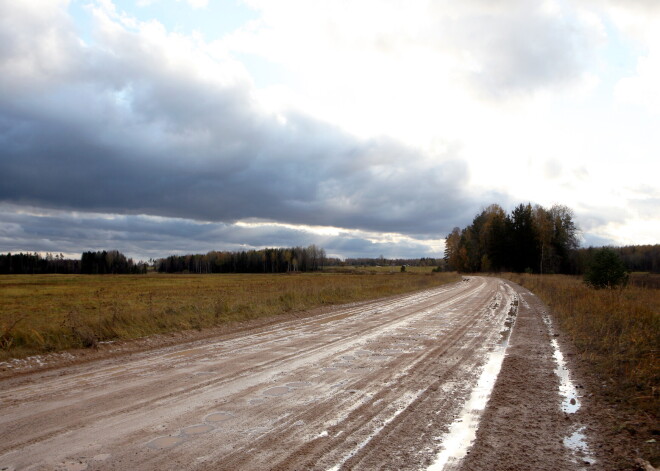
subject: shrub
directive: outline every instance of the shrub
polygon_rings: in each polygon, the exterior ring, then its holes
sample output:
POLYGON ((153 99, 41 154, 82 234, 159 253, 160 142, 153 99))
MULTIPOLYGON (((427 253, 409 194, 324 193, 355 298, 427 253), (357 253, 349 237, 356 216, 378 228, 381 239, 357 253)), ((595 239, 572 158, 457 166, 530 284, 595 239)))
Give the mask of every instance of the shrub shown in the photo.
POLYGON ((604 288, 613 288, 617 286, 626 286, 628 279, 628 274, 624 264, 619 255, 613 249, 605 247, 599 250, 594 254, 585 274, 584 279, 585 283, 590 286, 597 289, 604 288))

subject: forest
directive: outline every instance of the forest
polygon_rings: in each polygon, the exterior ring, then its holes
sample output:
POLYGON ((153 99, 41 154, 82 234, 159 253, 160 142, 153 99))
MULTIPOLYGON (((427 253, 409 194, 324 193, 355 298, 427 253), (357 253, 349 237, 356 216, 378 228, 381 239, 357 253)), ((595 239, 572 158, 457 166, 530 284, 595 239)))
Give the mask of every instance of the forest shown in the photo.
MULTIPOLYGON (((519 273, 560 274, 583 274, 596 248, 579 248, 579 231, 571 209, 562 205, 554 205, 548 209, 540 205, 527 204, 518 204, 508 215, 498 204, 492 204, 475 216, 471 224, 462 229, 456 227, 446 236, 445 257, 446 269, 450 271, 469 272, 499 272, 506 271, 519 273)), ((660 244, 614 247, 629 271, 660 272, 660 244)))
POLYGON ((325 250, 314 245, 308 247, 280 248, 271 248, 238 252, 220 251, 212 251, 205 254, 175 255, 156 260, 154 264, 155 271, 169 273, 277 273, 319 271, 326 257, 325 250))
POLYGON ((136 263, 117 250, 108 251, 84 252, 79 260, 67 259, 62 255, 47 253, 45 257, 37 253, 25 253, 0 255, 0 274, 142 274, 147 272, 147 263, 136 263))

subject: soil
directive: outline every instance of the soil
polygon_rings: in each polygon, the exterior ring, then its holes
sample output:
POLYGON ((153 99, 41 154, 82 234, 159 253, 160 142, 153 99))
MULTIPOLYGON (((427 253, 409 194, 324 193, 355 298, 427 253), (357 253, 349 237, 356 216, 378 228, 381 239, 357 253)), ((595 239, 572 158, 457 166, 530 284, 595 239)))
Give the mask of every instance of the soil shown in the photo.
POLYGON ((590 396, 590 383, 572 370, 576 363, 568 355, 566 362, 580 388, 579 411, 564 413, 551 341, 556 334, 543 319, 548 310, 534 295, 512 283, 494 278, 471 277, 461 282, 421 292, 208 331, 107 345, 90 354, 57 355, 7 364, 0 373, 0 470, 59 470, 190 469, 229 470, 350 469, 565 470, 596 469, 635 469, 636 449, 608 433, 610 421, 617 419, 610 409, 602 411, 590 396), (472 400, 480 395, 488 401, 485 407, 471 407, 472 400), (446 463, 439 460, 450 451, 446 463))

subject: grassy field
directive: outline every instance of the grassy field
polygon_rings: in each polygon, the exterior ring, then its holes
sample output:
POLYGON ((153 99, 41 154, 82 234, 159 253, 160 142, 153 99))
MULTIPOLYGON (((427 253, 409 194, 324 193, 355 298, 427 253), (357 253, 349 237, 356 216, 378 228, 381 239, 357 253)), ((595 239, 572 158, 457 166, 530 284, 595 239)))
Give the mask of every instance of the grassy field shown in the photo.
POLYGON ((319 306, 366 300, 432 287, 460 279, 457 274, 431 273, 429 269, 405 273, 370 270, 287 275, 283 274, 267 275, 242 274, 230 275, 110 275, 98 276, 76 275, 34 275, 0 276, 0 360, 40 353, 95 346, 99 341, 137 338, 152 334, 209 327, 228 322, 245 320, 314 308, 319 306))
MULTIPOLYGON (((384 266, 346 266, 328 267, 324 268, 324 273, 351 273, 355 274, 388 273, 401 273, 401 265, 392 266, 386 265, 384 266)), ((433 273, 433 270, 437 267, 431 266, 407 266, 405 272, 418 274, 423 273, 433 273)))
POLYGON ((581 278, 559 275, 507 275, 506 277, 524 286, 539 296, 553 311, 562 330, 570 336, 581 357, 589 362, 595 372, 608 387, 603 390, 613 401, 625 403, 657 418, 660 404, 660 365, 657 358, 660 341, 660 290, 649 286, 658 286, 659 275, 634 275, 628 288, 593 290, 584 285, 581 278))

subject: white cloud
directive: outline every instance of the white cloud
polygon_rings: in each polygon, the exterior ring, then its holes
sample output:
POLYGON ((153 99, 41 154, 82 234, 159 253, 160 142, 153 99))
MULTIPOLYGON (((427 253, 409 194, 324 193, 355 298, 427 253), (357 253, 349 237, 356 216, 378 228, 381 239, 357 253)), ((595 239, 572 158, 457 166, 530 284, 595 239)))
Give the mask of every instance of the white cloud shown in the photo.
MULTIPOLYGON (((179 2, 185 1, 194 9, 199 9, 208 7, 209 0, 175 0, 179 2)), ((164 0, 137 0, 137 6, 149 6, 163 1, 164 0)))
POLYGON ((619 103, 636 105, 648 109, 651 113, 660 114, 660 29, 655 34, 651 35, 647 43, 648 51, 647 55, 639 58, 636 70, 636 75, 624 78, 617 83, 615 90, 615 96, 619 103))

